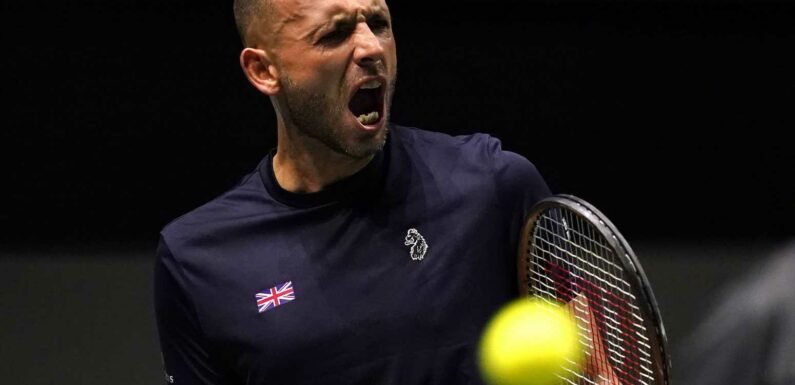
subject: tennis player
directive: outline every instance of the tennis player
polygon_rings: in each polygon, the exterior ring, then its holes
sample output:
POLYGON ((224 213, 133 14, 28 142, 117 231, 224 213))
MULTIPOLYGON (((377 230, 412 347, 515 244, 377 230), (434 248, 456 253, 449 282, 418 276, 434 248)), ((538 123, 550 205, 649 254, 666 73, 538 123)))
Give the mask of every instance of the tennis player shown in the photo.
POLYGON ((521 224, 532 204, 551 194, 539 171, 525 157, 502 150, 498 139, 485 134, 454 136, 394 124, 388 119, 397 73, 396 46, 389 9, 383 0, 235 0, 234 14, 244 45, 239 62, 251 84, 271 101, 277 115, 277 146, 234 188, 163 227, 155 267, 155 307, 167 384, 480 384, 475 352, 482 327, 499 306, 516 297, 516 251, 521 224))
POLYGON ((795 237, 776 245, 770 253, 761 257, 749 256, 745 272, 735 280, 722 287, 715 299, 694 328, 685 338, 679 348, 679 354, 682 364, 677 377, 682 383, 708 385, 726 384, 741 385, 795 385, 795 282, 795 237))

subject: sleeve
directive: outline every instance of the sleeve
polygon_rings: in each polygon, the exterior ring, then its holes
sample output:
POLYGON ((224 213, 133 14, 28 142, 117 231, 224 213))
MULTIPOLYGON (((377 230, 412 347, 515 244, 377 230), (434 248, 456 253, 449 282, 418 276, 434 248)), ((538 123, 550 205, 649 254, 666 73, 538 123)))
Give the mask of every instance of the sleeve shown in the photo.
POLYGON ((490 138, 489 145, 489 152, 492 158, 496 187, 500 208, 512 219, 512 228, 517 228, 517 233, 533 205, 542 199, 551 195, 550 188, 536 166, 525 157, 514 152, 506 151, 501 148, 501 142, 495 138, 490 138))
POLYGON ((222 365, 214 357, 210 344, 201 327, 194 304, 186 293, 182 271, 162 237, 156 252, 157 256, 154 268, 154 308, 165 374, 165 384, 204 385, 231 384, 236 383, 223 375, 222 365))
POLYGON ((508 208, 524 215, 528 214, 531 207, 540 200, 552 194, 545 180, 535 166, 526 158, 516 153, 508 151, 501 151, 496 154, 495 161, 495 174, 497 181, 497 186, 502 204, 508 208))
MULTIPOLYGON (((538 169, 525 157, 514 152, 506 151, 501 148, 501 143, 498 139, 491 137, 489 141, 488 150, 493 166, 493 172, 499 208, 508 225, 508 240, 510 250, 517 250, 522 228, 531 209, 538 201, 551 195, 551 191, 538 169)), ((515 252, 508 257, 515 260, 515 252)), ((510 262, 515 265, 515 261, 510 262)))

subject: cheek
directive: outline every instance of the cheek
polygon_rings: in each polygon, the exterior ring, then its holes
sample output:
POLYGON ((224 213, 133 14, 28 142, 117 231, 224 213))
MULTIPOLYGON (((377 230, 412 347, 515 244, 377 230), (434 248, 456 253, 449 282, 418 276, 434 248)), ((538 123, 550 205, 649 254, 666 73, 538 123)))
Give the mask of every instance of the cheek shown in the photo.
POLYGON ((345 74, 346 68, 345 61, 328 55, 313 57, 309 55, 303 55, 297 60, 289 65, 289 70, 284 71, 290 79, 305 89, 326 93, 339 89, 345 74))
POLYGON ((396 46, 394 41, 395 40, 391 39, 383 43, 382 46, 384 49, 388 64, 392 67, 391 70, 394 71, 397 66, 397 61, 396 46))

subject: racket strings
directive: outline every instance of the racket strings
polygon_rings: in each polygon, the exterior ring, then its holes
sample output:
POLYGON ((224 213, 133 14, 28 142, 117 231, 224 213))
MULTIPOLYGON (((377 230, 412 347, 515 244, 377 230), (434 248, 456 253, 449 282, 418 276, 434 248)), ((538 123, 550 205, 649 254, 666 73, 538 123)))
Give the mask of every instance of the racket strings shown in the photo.
MULTIPOLYGON (((639 340, 638 338, 647 339, 644 335, 626 335, 621 324, 634 323, 619 312, 613 311, 608 307, 601 308, 596 306, 590 306, 590 311, 595 317, 596 322, 602 322, 602 332, 608 337, 606 341, 608 345, 607 350, 614 354, 609 356, 598 356, 589 361, 599 363, 610 360, 619 365, 625 364, 622 360, 628 359, 650 363, 649 356, 638 356, 636 351, 628 351, 624 346, 629 343, 642 345, 649 347, 648 342, 639 340)), ((581 324, 586 324, 588 328, 580 326, 583 338, 581 342, 587 347, 587 351, 602 352, 601 346, 595 346, 592 337, 594 328, 593 321, 582 315, 588 311, 588 305, 581 299, 574 299, 576 304, 574 308, 577 313, 575 317, 579 319, 581 324)), ((550 298, 555 298, 559 290, 549 285, 549 282, 542 282, 533 277, 534 282, 540 285, 539 292, 550 298)), ((614 307, 618 306, 609 300, 604 302, 614 307)), ((605 368, 598 370, 591 370, 591 372, 603 372, 605 368)), ((640 323, 636 326, 645 329, 640 323)), ((630 372, 627 376, 633 376, 630 372)))
POLYGON ((555 302, 571 302, 574 316, 578 321, 580 332, 580 343, 587 347, 586 369, 580 373, 574 363, 564 370, 575 374, 574 378, 561 375, 562 383, 579 384, 635 384, 650 385, 655 383, 652 370, 651 347, 635 297, 617 253, 599 230, 576 213, 558 208, 552 208, 541 214, 528 241, 526 260, 529 293, 555 302))

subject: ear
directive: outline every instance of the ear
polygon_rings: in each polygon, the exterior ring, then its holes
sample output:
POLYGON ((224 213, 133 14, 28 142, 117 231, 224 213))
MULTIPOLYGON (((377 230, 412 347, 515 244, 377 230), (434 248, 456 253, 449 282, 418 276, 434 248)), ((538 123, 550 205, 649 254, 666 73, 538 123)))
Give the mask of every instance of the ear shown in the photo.
POLYGON ((273 64, 265 50, 250 47, 245 49, 241 52, 240 59, 240 64, 250 83, 261 92, 269 96, 272 96, 278 93, 280 89, 280 84, 278 75, 278 71, 273 64))

